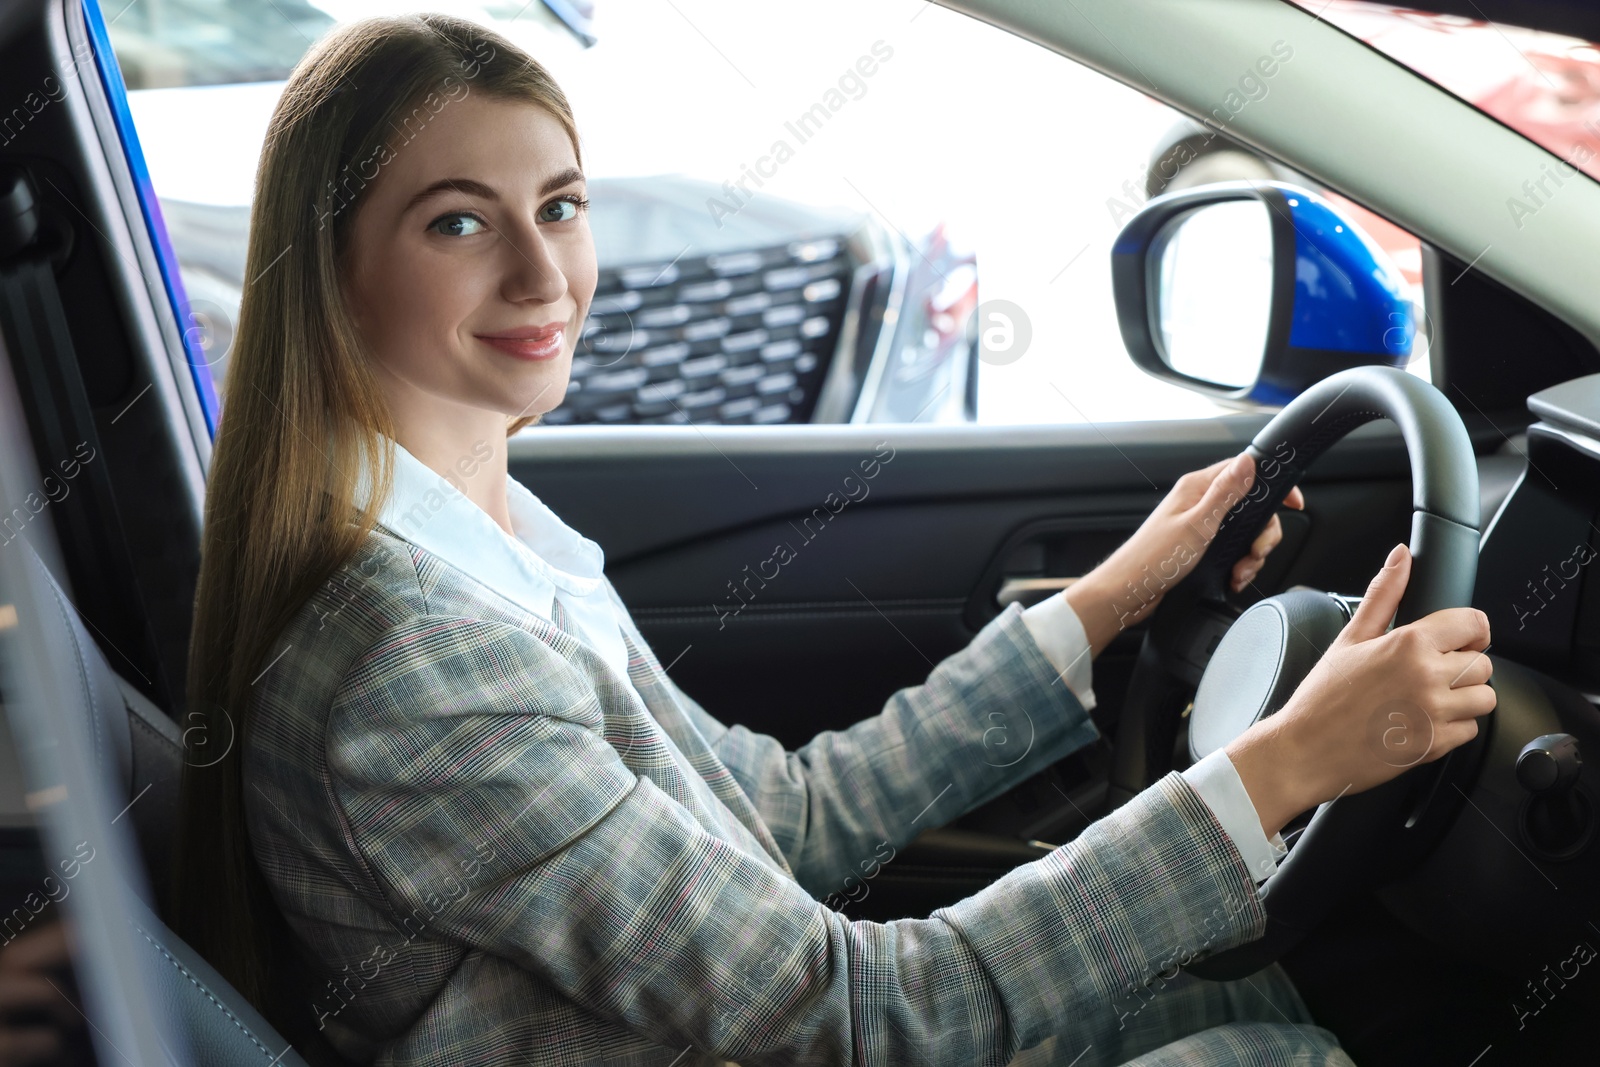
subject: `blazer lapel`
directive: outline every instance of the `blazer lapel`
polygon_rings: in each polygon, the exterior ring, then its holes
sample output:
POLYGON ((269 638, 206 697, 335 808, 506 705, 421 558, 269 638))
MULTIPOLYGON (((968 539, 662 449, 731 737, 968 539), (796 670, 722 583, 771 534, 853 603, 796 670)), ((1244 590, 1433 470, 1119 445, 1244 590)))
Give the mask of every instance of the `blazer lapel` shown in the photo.
POLYGON ((552 620, 557 629, 575 641, 580 639, 579 635, 575 633, 570 621, 570 617, 562 605, 559 597, 552 599, 551 605, 552 609, 552 620))
MULTIPOLYGON (((770 858, 792 879, 793 874, 779 846, 747 795, 671 694, 660 682, 663 672, 652 652, 641 650, 642 636, 635 640, 637 633, 624 609, 619 609, 619 625, 628 654, 628 680, 643 702, 645 709, 711 791, 770 858)), ((552 600, 551 622, 555 631, 578 646, 587 648, 573 627, 570 616, 557 597, 552 600)), ((599 669, 607 669, 597 653, 592 658, 599 669)))

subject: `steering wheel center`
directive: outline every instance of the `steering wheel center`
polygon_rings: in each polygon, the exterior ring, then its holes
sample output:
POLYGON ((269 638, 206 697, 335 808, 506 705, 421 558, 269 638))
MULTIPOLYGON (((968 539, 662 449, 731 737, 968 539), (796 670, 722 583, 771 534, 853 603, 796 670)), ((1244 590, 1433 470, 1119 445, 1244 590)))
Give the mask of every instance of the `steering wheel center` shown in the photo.
POLYGON ((1279 710, 1330 646, 1351 616, 1344 602, 1335 596, 1309 589, 1296 589, 1264 599, 1244 611, 1225 634, 1208 664, 1195 695, 1188 733, 1190 755, 1195 761, 1230 743, 1258 720, 1279 710))

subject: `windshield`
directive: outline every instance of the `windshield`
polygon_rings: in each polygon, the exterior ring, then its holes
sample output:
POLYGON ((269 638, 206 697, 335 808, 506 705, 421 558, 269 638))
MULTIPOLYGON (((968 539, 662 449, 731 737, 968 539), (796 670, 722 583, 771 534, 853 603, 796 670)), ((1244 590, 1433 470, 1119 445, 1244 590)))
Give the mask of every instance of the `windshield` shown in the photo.
POLYGON ((1600 47, 1582 39, 1509 25, 1357 0, 1295 0, 1300 5, 1441 86, 1595 178, 1600 178, 1600 47))

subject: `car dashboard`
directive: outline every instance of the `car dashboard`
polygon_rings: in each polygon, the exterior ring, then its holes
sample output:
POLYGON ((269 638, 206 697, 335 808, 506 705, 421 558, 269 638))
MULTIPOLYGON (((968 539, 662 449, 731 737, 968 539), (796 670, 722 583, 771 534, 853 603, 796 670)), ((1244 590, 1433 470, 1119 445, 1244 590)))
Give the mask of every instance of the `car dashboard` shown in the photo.
POLYGON ((1595 520, 1600 507, 1600 375, 1588 375, 1536 393, 1527 401, 1537 420, 1527 429, 1525 470, 1483 532, 1474 605, 1489 615, 1497 654, 1553 675, 1589 694, 1600 693, 1600 583, 1590 575, 1600 536, 1595 520))
POLYGON ((1526 466, 1482 533, 1473 605, 1490 616, 1497 707, 1473 741, 1445 757, 1445 773, 1429 795, 1417 796, 1408 826, 1426 837, 1428 824, 1449 826, 1411 872, 1378 890, 1376 895, 1400 921, 1453 955, 1474 958, 1529 990, 1596 939, 1594 903, 1600 883, 1600 775, 1582 769, 1582 755, 1600 752, 1600 569, 1592 566, 1600 552, 1600 373, 1571 380, 1531 395, 1527 404, 1536 418, 1526 431, 1526 466))

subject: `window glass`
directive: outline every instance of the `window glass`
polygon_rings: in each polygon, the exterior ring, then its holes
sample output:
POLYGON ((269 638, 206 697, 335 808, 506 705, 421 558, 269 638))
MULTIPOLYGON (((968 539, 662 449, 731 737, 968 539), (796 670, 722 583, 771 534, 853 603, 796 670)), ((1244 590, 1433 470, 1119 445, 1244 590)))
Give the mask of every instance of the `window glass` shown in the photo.
MULTIPOLYGON (((1163 171, 1158 164, 1197 126, 1146 95, 1025 40, 921 1, 829 0, 778 6, 715 1, 597 0, 591 4, 542 3, 470 4, 425 0, 415 10, 448 10, 498 30, 549 67, 572 101, 581 134, 602 278, 566 398, 545 423, 891 421, 1067 422, 1207 418, 1240 410, 1141 373, 1125 353, 1111 296, 1110 248, 1121 227, 1151 194, 1238 176, 1306 180, 1219 137, 1203 157, 1163 171)), ((132 112, 214 372, 223 376, 243 280, 248 203, 263 132, 289 66, 320 33, 345 20, 406 9, 406 2, 241 0, 128 6, 109 31, 128 78, 132 112)), ((1403 270, 1420 305, 1420 257, 1415 239, 1366 212, 1356 214, 1403 270)))
POLYGON ((114 2, 103 5, 113 46, 128 90, 284 80, 311 41, 331 27, 335 20, 326 12, 302 0, 260 0, 252 3, 227 0, 162 0, 158 2, 114 2))

